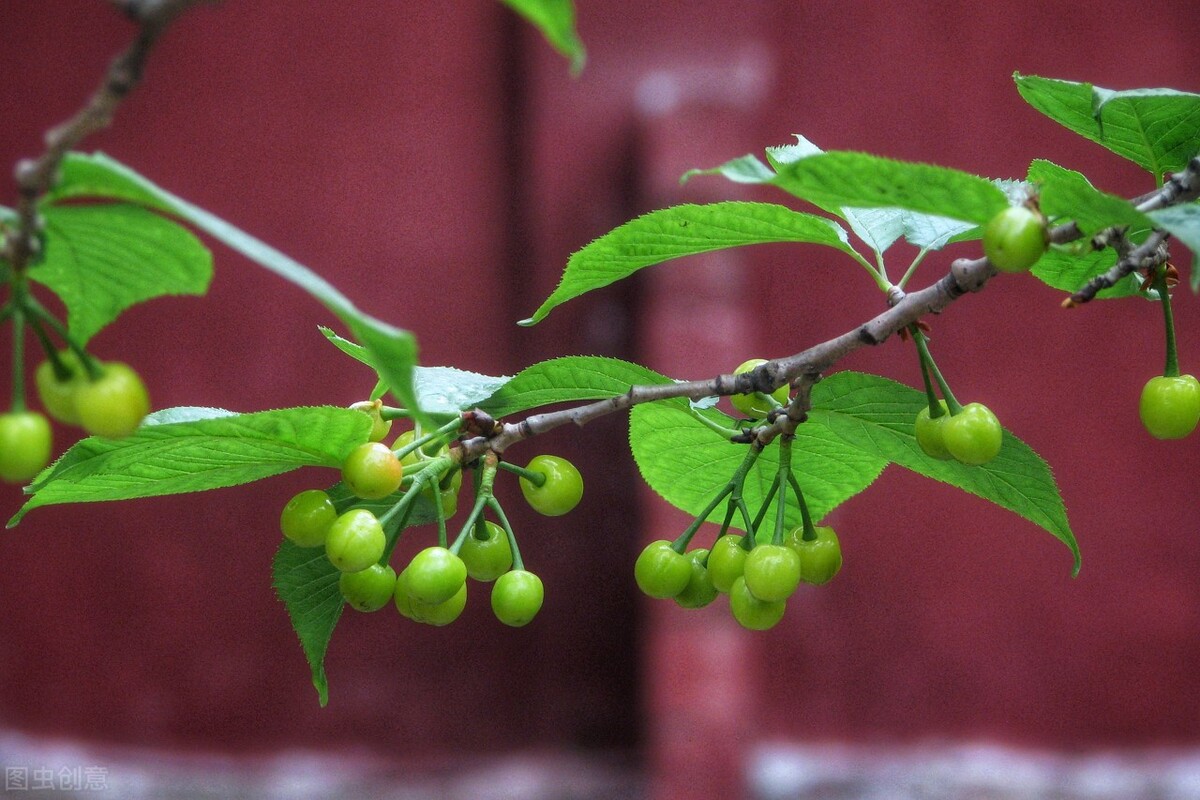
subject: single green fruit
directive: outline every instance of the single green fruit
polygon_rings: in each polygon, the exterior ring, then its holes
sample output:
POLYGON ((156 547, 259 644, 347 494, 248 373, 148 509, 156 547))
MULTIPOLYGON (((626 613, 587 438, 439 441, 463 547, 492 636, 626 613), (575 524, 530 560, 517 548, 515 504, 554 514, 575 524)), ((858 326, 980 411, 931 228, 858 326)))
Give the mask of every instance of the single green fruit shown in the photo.
POLYGON ((78 356, 71 349, 58 352, 59 360, 70 372, 70 376, 60 381, 55 372, 53 364, 49 360, 41 362, 35 373, 35 382, 40 402, 51 418, 67 424, 77 425, 81 422, 75 399, 77 389, 86 382, 86 374, 78 356))
POLYGON ((357 497, 367 500, 378 500, 389 496, 399 488, 403 475, 403 468, 400 461, 389 447, 379 442, 367 442, 353 449, 343 463, 341 471, 342 479, 348 489, 357 497))
POLYGON ((799 554, 793 549, 784 545, 765 544, 756 546, 747 554, 742 572, 746 586, 755 597, 766 602, 784 601, 794 593, 801 580, 801 560, 799 554))
POLYGON ((635 579, 640 589, 648 596, 662 599, 675 597, 687 587, 692 571, 690 559, 672 549, 671 542, 664 540, 657 540, 646 546, 635 562, 635 579))
POLYGON ((512 565, 512 553, 507 534, 501 526, 489 520, 484 523, 485 538, 479 539, 474 530, 464 538, 458 554, 462 560, 470 577, 476 581, 485 582, 494 581, 509 571, 512 565))
POLYGON ((11 411, 0 415, 0 478, 9 483, 23 483, 33 478, 48 465, 52 451, 52 433, 49 421, 43 414, 32 411, 11 411))
POLYGON ((709 553, 709 549, 696 549, 685 554, 689 561, 691 571, 688 582, 684 589, 673 598, 678 605, 684 608, 694 609, 705 607, 714 601, 718 594, 705 563, 709 553))
POLYGON ((1185 437, 1193 431, 1200 420, 1200 383, 1192 374, 1171 377, 1159 376, 1151 378, 1143 388, 1139 405, 1139 413, 1144 426, 1151 435, 1159 439, 1179 439, 1185 437))
POLYGON ((1045 217, 1025 205, 1008 207, 993 217, 985 227, 983 235, 983 247, 986 257, 998 271, 1009 273, 1027 272, 1037 262, 1048 247, 1048 233, 1045 217))
POLYGON ((325 544, 327 533, 338 516, 332 501, 324 491, 313 489, 300 492, 288 501, 281 512, 280 526, 284 536, 300 547, 318 547, 325 544))
POLYGON ((380 561, 386 547, 386 537, 378 519, 369 510, 358 508, 345 512, 336 519, 327 532, 325 543, 326 554, 331 563, 341 572, 359 572, 380 561))
POLYGON ((831 580, 841 570, 843 558, 839 540, 833 529, 827 526, 814 526, 816 538, 812 540, 803 540, 803 526, 798 526, 791 531, 786 538, 785 544, 796 551, 800 560, 800 579, 804 582, 815 585, 822 585, 831 580))
POLYGON ((742 627, 752 630, 766 630, 775 626, 782 618, 786 609, 786 600, 765 601, 758 598, 749 590, 744 577, 737 577, 729 593, 730 609, 735 619, 742 627))
MULTIPOLYGON (((775 407, 759 392, 749 394, 736 394, 730 395, 730 401, 737 410, 748 418, 757 419, 765 418, 775 407)), ((744 362, 733 371, 735 375, 751 371, 762 364, 767 363, 767 359, 755 358, 744 362)), ((788 386, 784 385, 773 391, 770 396, 782 406, 786 406, 790 399, 788 386)))
POLYGON ((135 431, 150 409, 150 403, 146 389, 138 374, 128 365, 117 361, 102 365, 103 373, 95 381, 84 381, 75 389, 74 402, 79 418, 80 425, 91 435, 113 438, 123 438, 135 431))
POLYGON ((428 605, 440 604, 452 598, 464 584, 467 574, 466 567, 461 558, 444 547, 434 546, 428 547, 416 554, 406 569, 408 576, 407 580, 409 593, 413 600, 428 605))
POLYGON ((397 576, 392 566, 375 563, 360 572, 342 573, 339 578, 339 588, 345 601, 358 611, 371 612, 381 609, 393 598, 397 576))
POLYGON ((367 414, 372 419, 372 426, 369 436, 371 442, 381 442, 390 432, 392 425, 392 421, 383 419, 382 414, 382 400, 377 399, 373 401, 363 401, 352 404, 350 408, 367 414))
POLYGON ((942 415, 935 418, 930 418, 930 410, 928 406, 924 407, 917 415, 914 425, 914 431, 917 443, 925 454, 933 458, 941 460, 950 460, 954 458, 945 445, 943 425, 950 417, 944 400, 937 401, 942 409, 942 415))
POLYGON ((994 459, 1002 449, 1003 429, 995 415, 985 406, 979 403, 969 403, 959 413, 951 416, 942 423, 943 440, 948 451, 959 462, 969 465, 982 465, 994 459))
POLYGON ((744 563, 749 552, 742 547, 742 536, 734 534, 726 534, 715 540, 708 557, 707 569, 714 586, 719 592, 726 593, 730 592, 735 580, 743 575, 744 563))
POLYGON ((465 582, 458 587, 457 591, 445 600, 435 603, 428 603, 410 595, 412 618, 419 622, 436 626, 448 625, 460 616, 465 607, 467 595, 467 588, 465 582))
POLYGON ((566 514, 575 508, 580 501, 583 493, 583 482, 580 473, 568 460, 553 455, 540 455, 533 457, 526 468, 531 471, 542 473, 547 477, 541 487, 521 476, 519 482, 522 493, 530 506, 537 512, 547 516, 558 516, 566 514))
POLYGON ((515 570, 504 573, 497 579, 492 589, 491 600, 492 609, 497 619, 506 625, 514 627, 521 627, 529 623, 537 615, 544 601, 544 588, 541 579, 533 573, 523 570, 515 570))

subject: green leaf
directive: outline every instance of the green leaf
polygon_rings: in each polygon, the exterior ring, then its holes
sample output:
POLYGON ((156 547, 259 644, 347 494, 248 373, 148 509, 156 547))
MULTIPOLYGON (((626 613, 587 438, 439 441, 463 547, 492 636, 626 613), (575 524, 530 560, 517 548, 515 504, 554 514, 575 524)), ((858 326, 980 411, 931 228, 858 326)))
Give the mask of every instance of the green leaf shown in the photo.
POLYGON ((204 295, 212 277, 212 255, 191 232, 172 221, 138 206, 122 204, 82 206, 47 206, 41 211, 46 223, 46 246, 44 260, 29 271, 29 277, 55 292, 67 308, 70 333, 82 345, 125 310, 135 304, 161 295, 204 295))
POLYGON ((794 211, 778 205, 744 202, 725 202, 706 205, 680 205, 652 212, 626 223, 589 244, 571 256, 558 287, 530 318, 519 323, 530 326, 541 320, 556 306, 570 299, 625 278, 643 268, 684 256, 752 244, 772 242, 803 242, 821 244, 849 253, 853 252, 847 243, 845 231, 828 219, 794 211))
MULTIPOLYGON (((449 367, 413 367, 414 386, 422 408, 429 414, 452 415, 474 407, 488 398, 508 381, 509 377, 495 377, 449 367)), ((321 327, 321 331, 329 341, 349 356, 375 370, 375 360, 367 349, 338 335, 329 329, 321 327)))
POLYGON ((1200 290, 1200 205, 1193 204, 1171 207, 1148 213, 1157 226, 1168 231, 1192 252, 1191 285, 1194 291, 1200 290))
MULTIPOLYGON (((1089 250, 1077 254, 1051 247, 1038 261, 1031 270, 1032 274, 1044 283, 1055 289, 1072 293, 1077 291, 1093 278, 1105 272, 1116 264, 1117 253, 1111 247, 1098 251, 1089 250)), ((1113 286, 1098 293, 1097 297, 1101 299, 1114 299, 1141 295, 1141 282, 1138 274, 1130 274, 1113 286)))
POLYGON ((852 372, 842 372, 830 376, 815 386, 812 396, 813 408, 805 425, 820 425, 842 439, 846 444, 888 460, 915 472, 960 488, 1014 512, 1051 533, 1069 548, 1074 558, 1073 574, 1077 574, 1080 566, 1079 548, 1069 525, 1061 496, 1047 464, 1026 445, 1006 430, 1000 455, 986 465, 972 466, 930 458, 921 451, 913 433, 913 422, 917 414, 927 403, 925 393, 882 377, 852 372))
POLYGON ((413 335, 360 311, 349 299, 321 276, 267 244, 214 215, 164 190, 127 167, 100 153, 90 155, 71 153, 64 159, 61 179, 51 196, 55 198, 85 197, 134 201, 176 215, 263 267, 306 291, 343 321, 357 340, 371 352, 380 373, 402 404, 413 411, 421 421, 429 421, 418 403, 412 381, 413 367, 417 361, 417 343, 413 335))
POLYGON ((323 707, 328 703, 328 682, 323 663, 333 631, 343 611, 343 600, 339 587, 340 573, 327 558, 323 547, 304 549, 284 538, 273 560, 273 585, 279 598, 284 604, 312 672, 312 682, 318 693, 319 704, 323 707))
POLYGON ((1082 83, 1015 74, 1014 78, 1021 96, 1037 110, 1071 130, 1150 171, 1157 179, 1167 172, 1181 170, 1200 149, 1200 95, 1165 89, 1143 89, 1127 91, 1113 91, 1082 83))
POLYGON ((1029 167, 1029 180, 1039 185, 1039 205, 1044 214, 1055 220, 1074 220, 1085 235, 1090 236, 1106 228, 1114 226, 1128 226, 1132 233, 1148 233, 1154 226, 1153 222, 1126 199, 1102 192, 1094 188, 1084 175, 1044 160, 1036 160, 1029 167))
POLYGON ((849 152, 829 152, 779 164, 774 184, 800 198, 826 209, 896 208, 947 219, 983 224, 1010 204, 1004 192, 990 181, 964 172, 932 165, 898 161, 866 154, 849 152))
MULTIPOLYGON (((273 561, 273 585, 279 598, 284 604, 311 670, 313 683, 322 707, 328 703, 328 682, 324 666, 324 660, 334 630, 343 610, 343 601, 338 584, 340 573, 326 557, 324 548, 302 548, 283 538, 273 561)), ((340 483, 327 490, 339 514, 354 507, 365 508, 380 516, 399 499, 399 494, 379 501, 365 502, 353 497, 340 483)), ((427 524, 435 519, 432 505, 420 495, 405 527, 427 524)), ((384 525, 385 533, 390 537, 397 535, 399 520, 393 519, 384 525)))
POLYGON ((33 508, 55 504, 129 499, 202 491, 247 483, 305 466, 339 467, 352 447, 367 441, 371 420, 360 412, 330 407, 309 407, 240 414, 214 409, 169 410, 152 415, 132 436, 116 440, 93 437, 79 441, 38 477, 29 490, 33 495, 9 523, 10 528, 33 508))
POLYGON ((803 186, 792 187, 786 173, 788 166, 806 158, 823 154, 822 150, 803 136, 797 135, 795 144, 767 148, 766 153, 771 166, 763 164, 755 155, 747 154, 714 168, 690 170, 681 177, 682 183, 697 175, 719 175, 736 183, 773 185, 843 219, 863 242, 880 255, 902 237, 918 247, 936 250, 965 233, 974 229, 974 225, 941 216, 921 213, 901 208, 864 208, 844 207, 823 197, 808 197, 803 186))
POLYGON ((585 48, 576 31, 574 0, 502 0, 505 4, 524 17, 541 31, 546 40, 561 54, 570 60, 572 73, 577 75, 583 68, 586 58, 585 48))
MULTIPOLYGON (((630 441, 633 455, 645 482, 667 502, 691 514, 699 514, 728 481, 747 455, 747 445, 734 445, 696 418, 697 412, 727 428, 737 428, 737 421, 717 411, 691 412, 685 400, 669 400, 634 406, 630 419, 630 441)), ((871 484, 888 464, 885 459, 848 444, 825 427, 806 423, 799 428, 793 446, 792 466, 813 517, 818 520, 871 484)), ((752 517, 756 514, 777 473, 780 448, 774 444, 763 451, 748 474, 742 493, 752 517)), ((795 527, 802 519, 790 493, 785 524, 795 527)), ((709 515, 709 521, 721 524, 727 509, 723 502, 709 515)), ((772 500, 764 524, 770 526, 777 500, 772 500)), ((743 531, 746 526, 736 514, 732 525, 743 531)))
POLYGON ((559 403, 604 399, 624 394, 631 386, 669 383, 672 379, 633 363, 605 357, 576 356, 552 359, 530 366, 508 381, 489 398, 479 404, 481 409, 497 417, 518 413, 534 408, 559 403))

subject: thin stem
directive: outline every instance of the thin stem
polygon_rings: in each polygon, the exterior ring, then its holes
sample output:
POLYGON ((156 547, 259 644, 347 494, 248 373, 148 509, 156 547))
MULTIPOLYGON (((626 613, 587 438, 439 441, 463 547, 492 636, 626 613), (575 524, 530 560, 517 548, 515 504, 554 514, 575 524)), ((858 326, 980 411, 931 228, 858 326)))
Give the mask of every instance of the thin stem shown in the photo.
MULTIPOLYGON (((918 346, 920 370, 926 394, 930 418, 934 419, 943 415, 945 411, 934 390, 929 371, 924 358, 920 356, 920 350, 918 346)), ((910 334, 915 340, 920 331, 915 324, 909 327, 910 334)))
POLYGON ((1156 270, 1154 284, 1159 293, 1163 312, 1166 340, 1166 350, 1165 363, 1163 375, 1167 377, 1176 377, 1180 375, 1177 352, 1177 346, 1171 301, 1165 275, 1166 271, 1161 267, 1156 270))
POLYGON ((15 308, 12 315, 13 334, 12 339, 12 387, 11 410, 15 412, 22 412, 26 411, 24 368, 25 340, 25 321, 23 309, 19 303, 15 308))
MULTIPOLYGON (((776 485, 782 486, 791 476, 791 449, 794 436, 781 436, 780 447, 780 463, 776 478, 776 485)), ((782 545, 783 541, 786 509, 786 491, 780 491, 776 508, 776 514, 775 527, 772 538, 772 545, 782 545)))
MULTIPOLYGON (((954 396, 947 382, 938 368, 929 351, 927 344, 927 336, 914 326, 913 337, 917 345, 923 364, 929 369, 937 383, 945 400, 951 415, 955 415, 962 411, 962 407, 954 396)), ((933 416, 933 409, 931 405, 931 416, 933 416)))
POLYGON ((902 277, 897 285, 898 288, 903 289, 915 273, 916 270, 931 250, 928 248, 923 248, 916 256, 902 277))
POLYGON ((769 506, 780 488, 778 478, 772 484, 766 496, 763 501, 752 525, 752 532, 756 533, 766 515, 769 506))
POLYGON ((801 537, 805 541, 815 541, 817 537, 814 525, 801 488, 793 475, 789 475, 789 482, 792 489, 795 494, 802 519, 803 532, 801 537))
POLYGON ((516 539, 510 523, 498 500, 493 497, 488 500, 487 506, 496 514, 497 519, 504 530, 512 553, 512 570, 517 571, 524 570, 524 565, 516 539))
POLYGON ((497 464, 500 468, 517 475, 540 487, 544 485, 547 478, 546 473, 540 471, 532 470, 507 462, 502 461, 497 464))
MULTIPOLYGON (((402 515, 398 521, 396 529, 388 538, 384 553, 378 563, 383 564, 388 563, 401 535, 406 528, 406 524, 413 508, 415 504, 410 503, 405 508, 402 515)), ((381 524, 383 524, 384 518, 380 518, 381 524)), ((385 517, 390 518, 390 512, 385 517)))
MULTIPOLYGON (((754 443, 749 449, 746 456, 730 479, 726 484, 671 545, 676 552, 683 553, 695 534, 707 518, 723 499, 736 493, 736 498, 731 498, 730 503, 731 508, 739 505, 749 524, 749 514, 740 498, 740 491, 746 476, 761 452, 761 447, 754 443)), ((722 527, 726 528, 731 518, 731 513, 727 513, 726 522, 722 527)))

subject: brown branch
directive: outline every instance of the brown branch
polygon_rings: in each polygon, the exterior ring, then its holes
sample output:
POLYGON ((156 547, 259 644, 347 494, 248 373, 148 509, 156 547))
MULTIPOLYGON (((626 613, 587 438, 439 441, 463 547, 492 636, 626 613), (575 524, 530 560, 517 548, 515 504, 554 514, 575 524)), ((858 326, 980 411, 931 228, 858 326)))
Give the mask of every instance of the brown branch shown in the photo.
POLYGON ((139 31, 133 42, 112 61, 99 87, 72 117, 48 131, 45 137, 46 150, 37 159, 21 159, 13 169, 19 195, 16 225, 0 247, 0 254, 17 273, 26 268, 40 246, 37 235, 41 225, 37 207, 37 200, 50 189, 66 154, 88 136, 108 126, 121 102, 140 82, 147 57, 159 38, 176 17, 193 5, 214 0, 110 0, 114 5, 139 23, 139 31))
MULTIPOLYGON (((499 454, 511 445, 570 423, 581 426, 595 419, 646 402, 676 398, 698 399, 711 396, 755 392, 769 393, 788 382, 796 392, 787 408, 772 413, 762 425, 735 439, 742 442, 755 440, 764 446, 781 434, 793 434, 811 409, 810 391, 828 369, 851 353, 864 347, 878 345, 929 313, 939 313, 966 293, 979 292, 996 271, 986 258, 954 260, 948 273, 931 285, 909 294, 893 286, 888 294, 890 308, 846 333, 793 355, 769 361, 746 373, 721 375, 708 380, 633 386, 621 395, 570 408, 532 415, 517 423, 498 422, 491 435, 474 435, 462 444, 469 459, 490 450, 499 454)), ((1139 210, 1146 211, 1190 201, 1200 195, 1200 157, 1153 194, 1139 198, 1139 210)), ((1157 231, 1142 245, 1130 251, 1118 262, 1135 261, 1139 264, 1156 255, 1167 234, 1157 231)), ((1081 239, 1083 234, 1074 221, 1054 228, 1049 234, 1050 242, 1061 244, 1081 239)), ((1113 244, 1124 237, 1113 235, 1099 245, 1113 244)))
MULTIPOLYGON (((1106 272, 1093 278, 1064 302, 1064 306, 1070 307, 1088 302, 1096 297, 1099 292, 1113 286, 1119 281, 1135 271, 1159 265, 1167 260, 1164 245, 1168 235, 1162 231, 1155 231, 1142 245, 1127 252, 1121 252, 1117 263, 1106 272)), ((1200 199, 1200 157, 1193 157, 1183 172, 1174 175, 1158 190, 1135 201, 1137 209, 1144 213, 1200 199)))

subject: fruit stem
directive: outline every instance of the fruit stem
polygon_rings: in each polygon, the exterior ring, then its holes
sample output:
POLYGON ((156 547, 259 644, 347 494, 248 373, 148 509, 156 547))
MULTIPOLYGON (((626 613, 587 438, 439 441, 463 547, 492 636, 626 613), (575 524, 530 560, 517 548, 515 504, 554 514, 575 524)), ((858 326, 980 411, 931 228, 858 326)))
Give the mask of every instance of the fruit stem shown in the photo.
POLYGON ((680 554, 684 553, 691 540, 710 514, 726 497, 730 497, 729 506, 722 529, 726 529, 732 517, 732 512, 735 507, 740 509, 748 525, 749 515, 744 503, 741 499, 741 490, 746 476, 761 452, 762 447, 756 443, 752 444, 743 461, 730 479, 672 544, 671 548, 680 554))
POLYGON ((760 526, 766 515, 768 507, 780 488, 778 477, 772 484, 766 496, 763 501, 752 525, 752 533, 756 532, 760 526))
MULTIPOLYGON (((926 395, 930 419, 938 418, 946 413, 933 387, 932 380, 930 376, 929 371, 923 359, 919 358, 921 373, 926 395)), ((914 325, 909 327, 910 335, 915 336, 916 326, 914 325)))
POLYGON ((12 315, 13 332, 12 341, 12 396, 11 407, 13 412, 22 412, 26 411, 24 373, 25 333, 25 320, 23 307, 18 303, 14 309, 12 315))
POLYGON ((1166 270, 1160 266, 1155 272, 1154 285, 1159 294, 1163 312, 1166 340, 1166 354, 1163 375, 1167 377, 1178 377, 1180 373, 1178 362, 1176 337, 1170 295, 1166 280, 1166 270))
MULTIPOLYGON (((932 374, 938 385, 945 400, 950 414, 955 415, 962 411, 962 407, 954 396, 947 382, 938 368, 929 351, 926 335, 914 325, 910 330, 917 347, 923 368, 927 368, 932 374)), ((930 406, 930 417, 941 416, 934 414, 936 403, 930 406)))
MULTIPOLYGON (((401 534, 405 529, 407 521, 415 504, 410 503, 405 509, 397 524, 395 531, 388 535, 384 553, 378 563, 385 565, 389 562, 393 551, 400 538, 401 534)), ((384 517, 380 519, 381 524, 384 524, 384 520, 392 516, 390 511, 384 517)))
POLYGON ((793 475, 789 474, 789 483, 796 496, 802 519, 803 533, 801 538, 805 541, 816 541, 817 535, 811 517, 810 513, 803 495, 801 488, 793 475))
POLYGON ((498 500, 493 497, 489 497, 487 503, 488 507, 492 509, 505 532, 512 554, 512 569, 515 571, 524 571, 524 566, 516 538, 508 519, 503 510, 498 500))
MULTIPOLYGON (((794 435, 785 434, 781 437, 780 446, 780 462, 776 478, 775 485, 782 487, 791 476, 791 449, 794 435)), ((786 508, 786 490, 781 490, 778 494, 778 501, 776 505, 776 512, 775 527, 772 538, 772 545, 783 545, 786 508)))
POLYGON ((31 294, 25 294, 24 299, 24 305, 31 318, 48 324, 63 340, 78 357, 83 365, 89 381, 98 380, 103 374, 103 368, 100 362, 87 352, 85 348, 74 340, 64 324, 48 311, 31 294))
POLYGON ((540 471, 532 470, 507 462, 501 461, 498 465, 500 468, 517 475, 527 480, 531 483, 538 487, 542 487, 547 479, 546 473, 540 471))

